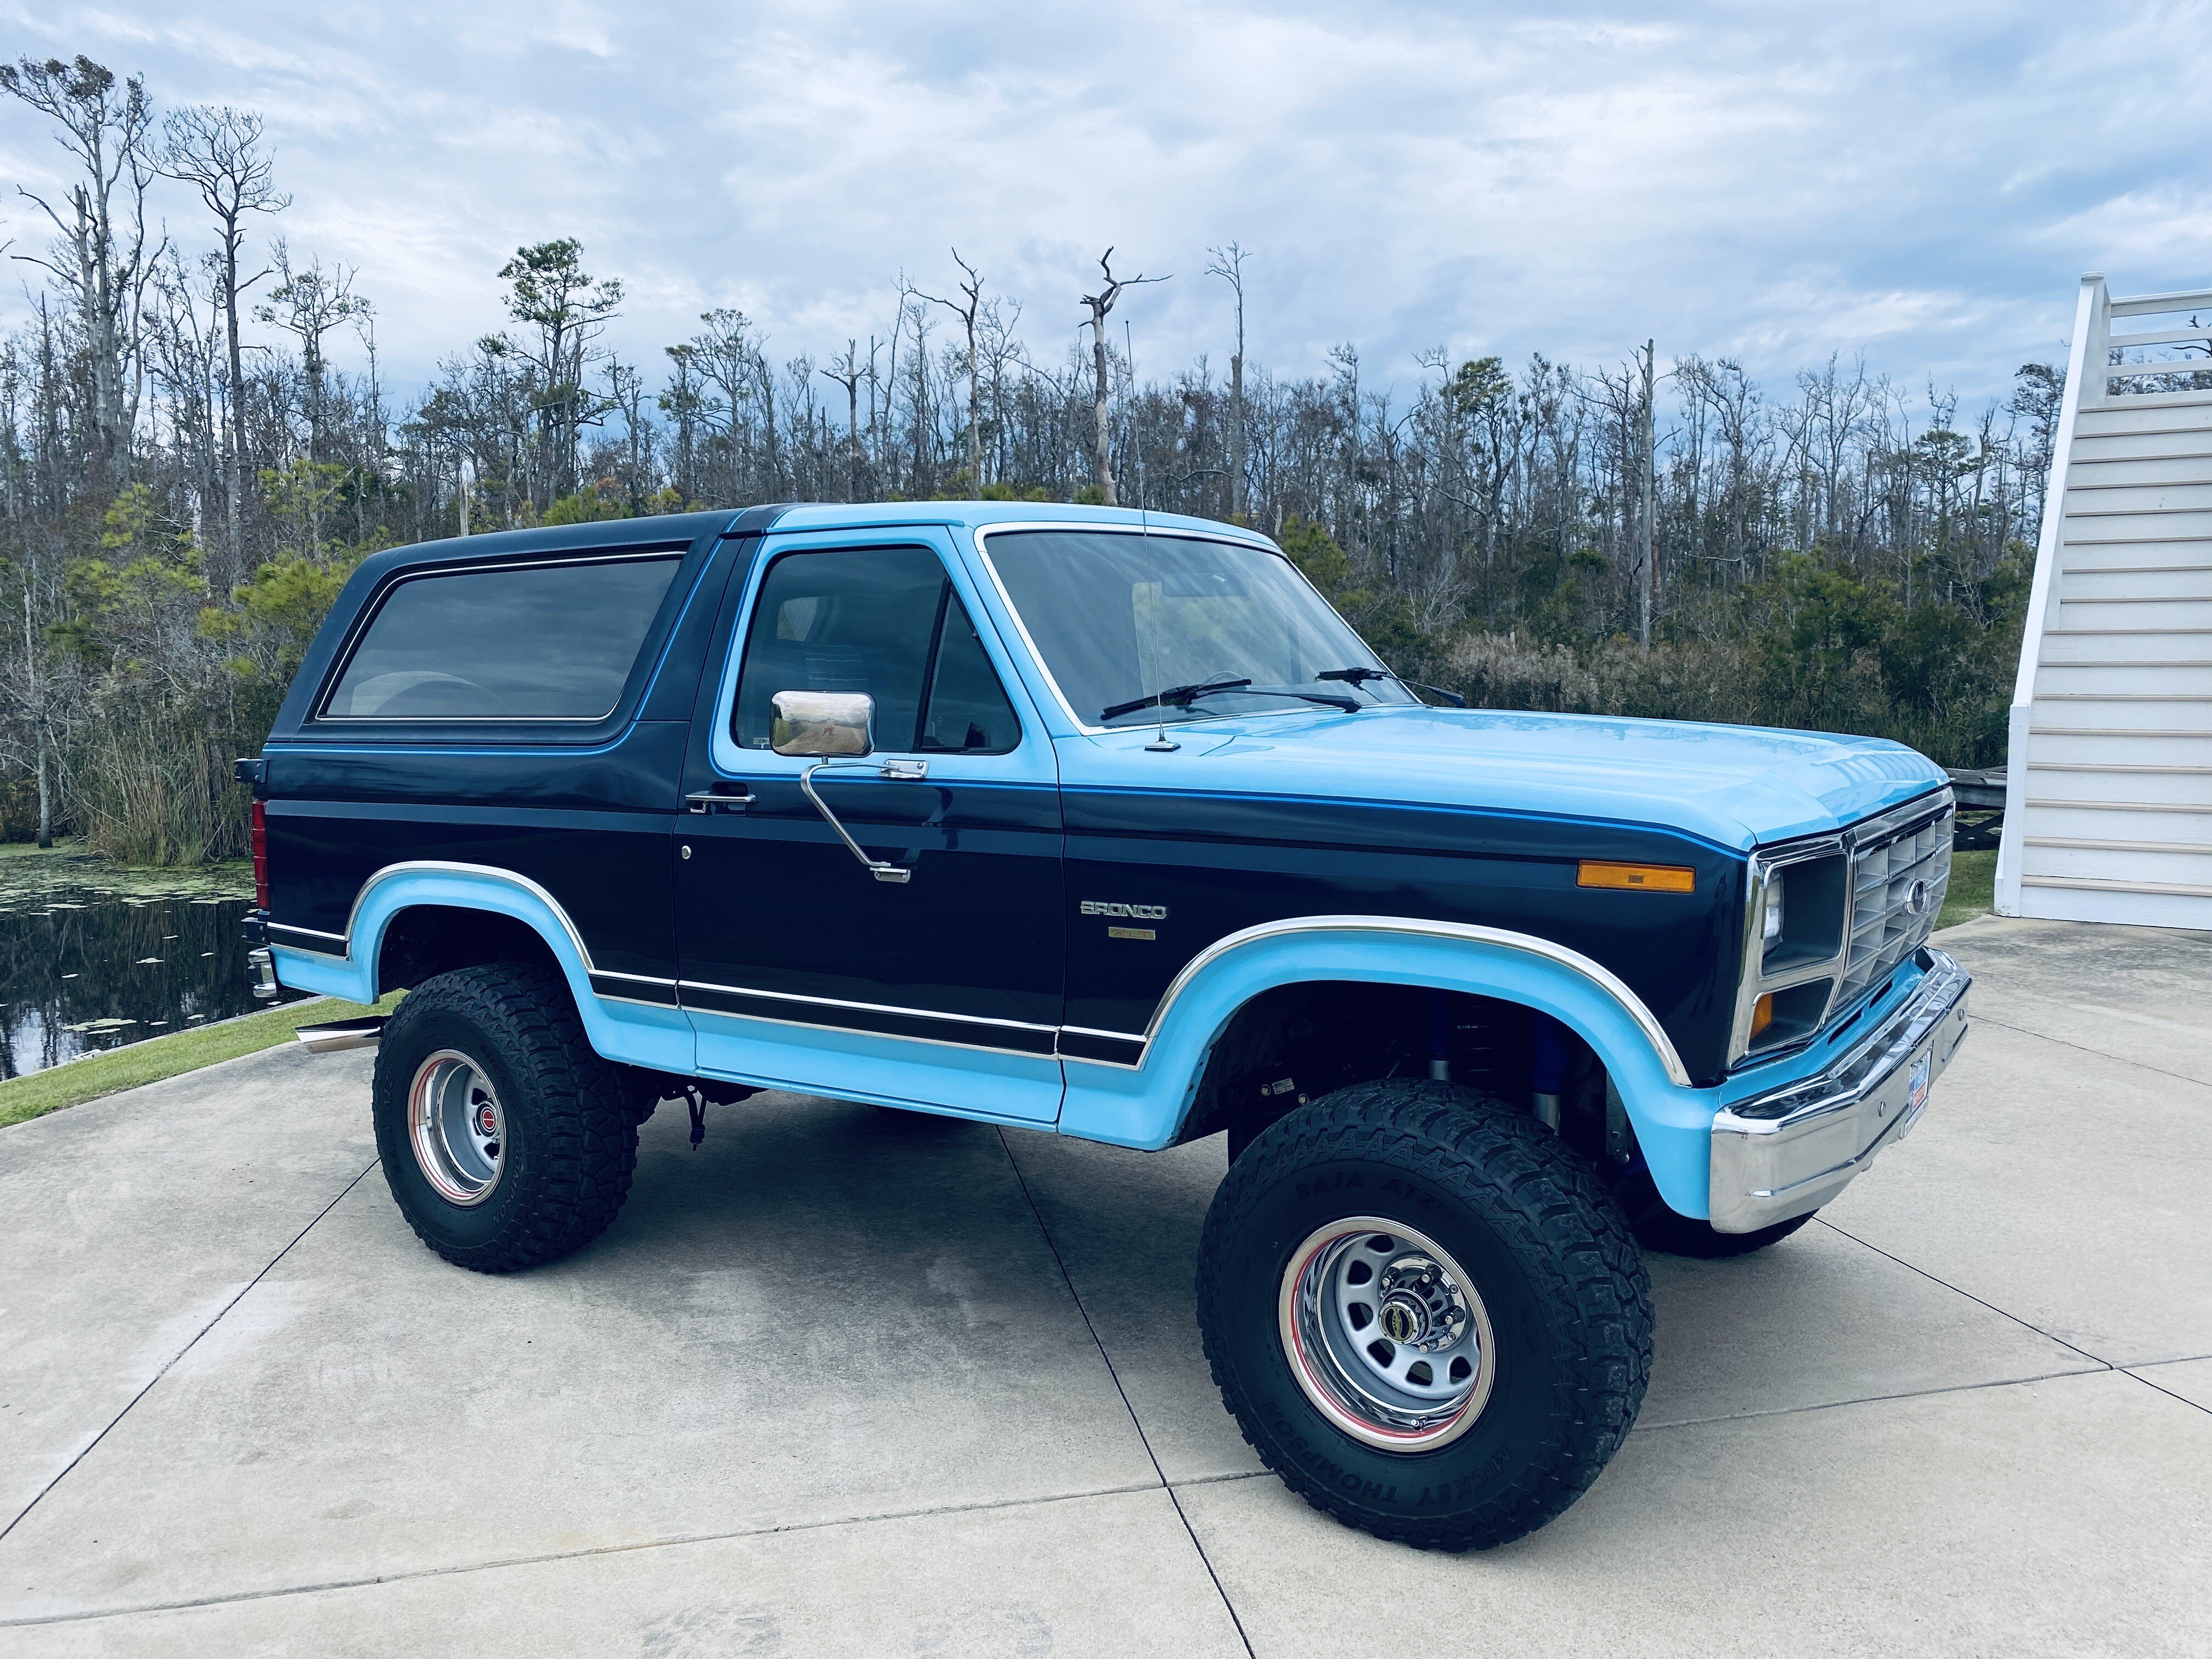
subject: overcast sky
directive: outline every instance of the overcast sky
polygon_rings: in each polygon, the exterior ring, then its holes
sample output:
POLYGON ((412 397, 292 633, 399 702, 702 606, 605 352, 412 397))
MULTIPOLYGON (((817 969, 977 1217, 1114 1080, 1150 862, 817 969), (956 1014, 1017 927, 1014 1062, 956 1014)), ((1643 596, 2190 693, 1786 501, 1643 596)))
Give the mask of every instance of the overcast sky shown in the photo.
MULTIPOLYGON (((653 365, 708 306, 737 305, 761 322, 778 353, 828 352, 888 327, 897 273, 950 293, 952 244, 1025 307, 1022 330, 1042 356, 1072 337, 1102 249, 1114 243, 1117 272, 1174 276, 1123 301, 1141 373, 1229 355, 1226 292, 1204 273, 1207 246, 1236 239, 1248 248, 1251 354, 1283 374, 1316 371, 1331 343, 1357 342, 1370 382, 1413 386, 1420 349, 1616 362, 1650 334, 1660 352, 1735 356, 1764 377, 1854 352, 1906 383, 1952 385, 1971 401, 2000 389, 2020 362, 2059 353, 2081 271, 2101 268, 2124 293, 2212 284, 2212 115, 2207 5, 1935 3, 1597 5, 1069 3, 614 5, 592 1, 27 5, 0 2, 9 55, 86 54, 145 80, 156 103, 228 102, 263 112, 294 206, 272 224, 299 251, 358 267, 392 379, 418 383, 437 357, 503 324, 496 270, 519 243, 575 234, 594 273, 621 276, 629 296, 612 343, 653 365)), ((33 112, 12 101, 0 113, 3 181, 51 190, 60 158, 33 112)), ((193 246, 204 240, 197 201, 170 186, 158 198, 170 229, 193 246)), ((0 202, 19 252, 43 240, 27 204, 0 202)))

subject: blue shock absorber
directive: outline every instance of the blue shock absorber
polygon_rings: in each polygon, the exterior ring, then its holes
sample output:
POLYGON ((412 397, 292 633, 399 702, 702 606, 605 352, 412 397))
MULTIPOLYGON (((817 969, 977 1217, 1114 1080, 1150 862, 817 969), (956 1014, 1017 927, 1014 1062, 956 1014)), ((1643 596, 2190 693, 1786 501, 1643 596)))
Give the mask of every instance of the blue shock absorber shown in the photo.
POLYGON ((1568 1031, 1561 1023, 1543 1012, 1533 1014, 1533 1048, 1530 1085, 1534 1114, 1555 1133, 1559 1127, 1559 1102, 1566 1076, 1569 1058, 1568 1031))

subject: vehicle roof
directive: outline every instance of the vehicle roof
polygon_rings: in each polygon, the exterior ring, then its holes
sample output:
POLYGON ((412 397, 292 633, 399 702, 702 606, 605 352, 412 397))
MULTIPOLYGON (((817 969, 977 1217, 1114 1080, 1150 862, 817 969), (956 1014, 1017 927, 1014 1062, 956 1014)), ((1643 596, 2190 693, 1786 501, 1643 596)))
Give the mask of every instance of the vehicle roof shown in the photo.
POLYGON ((1036 523, 1190 530, 1231 535, 1267 544, 1268 538, 1247 527, 1188 515, 1051 502, 934 500, 908 502, 804 504, 788 507, 777 514, 773 526, 778 532, 866 525, 935 524, 973 528, 1012 523, 1036 523))
POLYGON ((398 546, 376 556, 374 575, 396 564, 410 567, 554 550, 693 542, 704 536, 747 530, 787 532, 864 526, 927 525, 971 528, 1012 523, 1052 524, 1200 531, 1272 545, 1267 537, 1243 526, 1185 515, 1036 501, 931 501, 908 502, 780 504, 489 532, 398 546))

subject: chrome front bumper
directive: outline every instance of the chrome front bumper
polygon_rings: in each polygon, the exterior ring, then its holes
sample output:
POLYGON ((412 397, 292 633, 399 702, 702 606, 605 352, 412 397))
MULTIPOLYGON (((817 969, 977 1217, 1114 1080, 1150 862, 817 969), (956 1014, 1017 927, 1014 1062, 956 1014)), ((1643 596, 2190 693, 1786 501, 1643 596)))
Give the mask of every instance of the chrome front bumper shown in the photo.
POLYGON ((1925 1106, 1933 1081, 1948 1066, 1967 1029, 1966 996, 1972 979, 1948 953, 1923 946, 1916 957, 1925 974, 1911 995, 1815 1075, 1722 1109, 1712 1124, 1710 1159, 1710 1222, 1718 1232, 1745 1233, 1809 1212, 1828 1201, 1892 1142, 1904 1137, 1925 1106))

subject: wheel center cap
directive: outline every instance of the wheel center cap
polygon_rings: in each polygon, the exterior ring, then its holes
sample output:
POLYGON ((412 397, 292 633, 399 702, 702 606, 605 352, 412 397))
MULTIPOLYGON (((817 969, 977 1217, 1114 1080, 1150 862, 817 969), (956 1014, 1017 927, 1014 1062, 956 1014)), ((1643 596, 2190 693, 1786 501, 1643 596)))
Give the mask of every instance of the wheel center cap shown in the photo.
POLYGON ((479 1133, 487 1139, 495 1138, 498 1135, 498 1122, 495 1105, 488 1102, 480 1104, 477 1109, 477 1122, 479 1133))
POLYGON ((1383 1303, 1379 1311, 1378 1322, 1384 1334, 1393 1341, 1401 1344, 1412 1344, 1419 1340, 1427 1324, 1426 1310, 1419 1300, 1408 1296, 1395 1295, 1383 1303))

